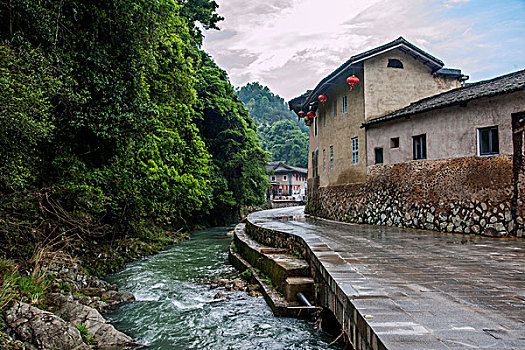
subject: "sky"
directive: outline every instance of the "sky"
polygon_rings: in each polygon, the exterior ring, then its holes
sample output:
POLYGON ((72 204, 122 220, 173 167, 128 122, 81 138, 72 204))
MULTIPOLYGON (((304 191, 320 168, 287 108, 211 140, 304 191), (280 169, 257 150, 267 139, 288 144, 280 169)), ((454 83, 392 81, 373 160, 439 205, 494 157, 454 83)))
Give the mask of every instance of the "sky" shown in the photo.
POLYGON ((319 81, 334 70, 351 56, 394 40, 400 36, 443 61, 446 67, 462 69, 463 73, 470 76, 470 82, 488 79, 525 68, 525 0, 278 0, 215 0, 219 4, 218 13, 226 19, 218 23, 220 31, 213 30, 205 31, 204 48, 213 57, 217 64, 228 72, 232 84, 237 87, 256 81, 267 86, 286 100, 293 98, 316 86, 319 81))

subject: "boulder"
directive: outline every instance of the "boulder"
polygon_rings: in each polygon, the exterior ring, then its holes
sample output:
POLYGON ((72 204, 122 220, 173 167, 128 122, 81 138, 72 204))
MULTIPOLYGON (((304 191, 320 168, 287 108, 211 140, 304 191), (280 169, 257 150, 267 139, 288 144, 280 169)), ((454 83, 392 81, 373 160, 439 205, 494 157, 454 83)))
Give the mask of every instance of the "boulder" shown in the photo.
POLYGON ((133 294, 129 292, 125 291, 120 291, 111 290, 104 292, 101 296, 102 300, 112 304, 112 306, 120 305, 121 304, 130 302, 135 301, 135 298, 133 294))
POLYGON ((91 348, 83 342, 80 332, 72 324, 49 312, 41 310, 22 302, 16 302, 8 310, 6 316, 6 323, 22 341, 29 343, 39 350, 90 350, 91 348))
POLYGON ((133 347, 142 346, 129 336, 115 329, 112 325, 108 323, 98 311, 90 306, 84 305, 73 299, 72 297, 59 294, 51 294, 47 297, 54 306, 56 315, 60 317, 64 320, 70 322, 75 325, 85 324, 89 334, 97 341, 99 349, 123 349, 133 347))

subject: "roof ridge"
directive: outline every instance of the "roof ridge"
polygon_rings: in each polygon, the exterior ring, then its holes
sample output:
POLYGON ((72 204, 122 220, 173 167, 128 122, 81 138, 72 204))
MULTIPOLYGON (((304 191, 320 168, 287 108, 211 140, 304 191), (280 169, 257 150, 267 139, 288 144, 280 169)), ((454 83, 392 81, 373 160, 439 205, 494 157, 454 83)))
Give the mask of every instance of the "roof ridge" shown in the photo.
POLYGON ((307 92, 289 101, 289 106, 291 110, 296 107, 301 108, 305 106, 308 103, 317 101, 316 95, 323 90, 324 86, 337 77, 353 65, 362 62, 372 55, 381 53, 383 51, 390 49, 397 49, 396 45, 404 45, 418 54, 426 58, 427 62, 435 67, 443 68, 444 64, 441 60, 430 54, 406 40, 404 37, 400 36, 400 37, 387 43, 352 56, 320 81, 313 90, 307 90, 307 92))
POLYGON ((421 99, 411 103, 407 106, 390 113, 388 114, 393 114, 399 111, 401 111, 415 104, 444 95, 456 92, 462 90, 471 89, 480 85, 491 83, 498 80, 505 78, 512 75, 519 75, 519 73, 525 73, 525 69, 517 71, 505 74, 506 75, 499 76, 492 78, 471 83, 468 83, 468 85, 463 86, 446 91, 430 96, 421 99))

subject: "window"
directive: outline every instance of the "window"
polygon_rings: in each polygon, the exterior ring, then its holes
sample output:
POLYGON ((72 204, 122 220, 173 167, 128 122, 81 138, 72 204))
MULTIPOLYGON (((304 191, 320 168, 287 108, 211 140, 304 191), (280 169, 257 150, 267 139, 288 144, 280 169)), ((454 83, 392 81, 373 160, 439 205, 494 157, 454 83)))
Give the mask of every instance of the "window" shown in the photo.
POLYGON ((287 176, 285 175, 283 175, 283 181, 286 181, 287 180, 287 176))
POLYGON ((394 68, 403 69, 403 65, 401 61, 397 59, 389 59, 388 62, 387 67, 392 68, 394 68))
POLYGON ((334 119, 336 119, 337 115, 337 101, 338 100, 334 101, 334 119))
POLYGON ((271 177, 271 181, 276 181, 276 176, 272 175, 271 177))
POLYGON ((317 177, 318 175, 318 157, 319 157, 318 153, 318 149, 316 149, 316 150, 312 152, 312 177, 317 177))
POLYGON ((314 136, 317 136, 318 132, 318 119, 320 118, 315 118, 314 121, 314 136))
POLYGON ((333 146, 334 145, 330 146, 330 168, 333 169, 333 146))
POLYGON ((376 148, 375 151, 375 164, 382 164, 383 162, 383 148, 376 148))
POLYGON ((326 151, 324 148, 323 153, 323 171, 327 170, 326 169, 326 151))
POLYGON ((357 164, 358 162, 358 138, 356 137, 351 139, 352 149, 352 162, 353 164, 357 164))
POLYGON ((343 96, 342 99, 342 114, 348 113, 347 112, 347 96, 343 96))
POLYGON ((397 138, 391 138, 390 141, 390 148, 399 148, 399 137, 395 137, 397 138))
POLYGON ((426 149, 426 134, 415 136, 413 138, 413 159, 416 160, 421 159, 425 159, 427 158, 426 149))
POLYGON ((499 148, 498 129, 497 125, 492 127, 482 128, 478 129, 478 135, 479 155, 495 155, 499 154, 499 148))

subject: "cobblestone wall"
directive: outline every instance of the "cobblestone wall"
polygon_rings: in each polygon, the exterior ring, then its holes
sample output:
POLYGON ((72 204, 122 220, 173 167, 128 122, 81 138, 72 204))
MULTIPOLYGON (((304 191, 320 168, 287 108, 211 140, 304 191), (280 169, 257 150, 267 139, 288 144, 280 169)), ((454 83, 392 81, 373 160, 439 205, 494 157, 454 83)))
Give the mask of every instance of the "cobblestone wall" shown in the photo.
POLYGON ((518 193, 514 195, 512 164, 511 156, 502 156, 489 157, 470 157, 431 161, 415 161, 392 165, 376 165, 368 168, 366 183, 326 187, 319 187, 318 179, 310 180, 308 186, 309 191, 306 212, 312 215, 340 221, 425 229, 447 232, 523 236, 523 186, 516 186, 518 193))

